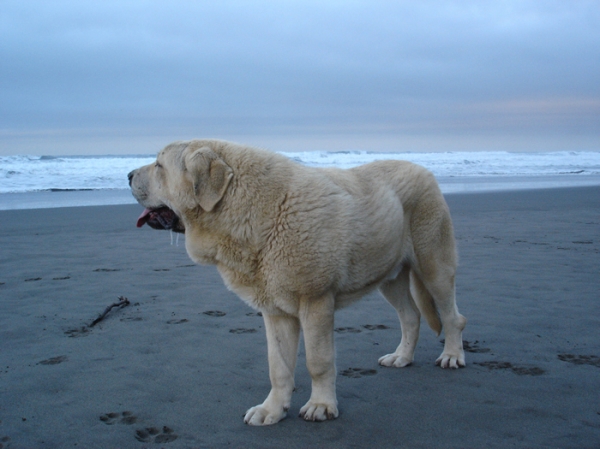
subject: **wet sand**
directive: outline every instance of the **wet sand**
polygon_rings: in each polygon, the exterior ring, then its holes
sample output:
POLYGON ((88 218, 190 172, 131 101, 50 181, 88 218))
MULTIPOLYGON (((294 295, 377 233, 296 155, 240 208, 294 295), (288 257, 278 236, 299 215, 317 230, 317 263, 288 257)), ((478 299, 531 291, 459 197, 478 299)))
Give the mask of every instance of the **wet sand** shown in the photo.
POLYGON ((600 187, 447 195, 454 221, 461 262, 457 282, 458 306, 469 321, 464 335, 468 367, 450 372, 433 364, 443 347, 439 340, 423 323, 414 365, 401 369, 379 367, 376 358, 394 350, 400 338, 399 323, 392 308, 377 293, 336 314, 337 382, 340 418, 327 423, 305 423, 296 415, 311 393, 301 347, 292 407, 286 419, 273 427, 255 428, 242 424, 245 409, 262 402, 269 390, 263 319, 224 287, 215 267, 194 266, 185 253, 183 235, 177 247, 168 233, 134 227, 141 207, 134 205, 1 211, 0 225, 0 448, 84 448, 332 447, 336 448, 393 447, 427 448, 468 447, 598 447, 600 437, 600 187), (130 306, 112 309, 98 325, 89 328, 90 322, 121 296, 129 298, 130 306))

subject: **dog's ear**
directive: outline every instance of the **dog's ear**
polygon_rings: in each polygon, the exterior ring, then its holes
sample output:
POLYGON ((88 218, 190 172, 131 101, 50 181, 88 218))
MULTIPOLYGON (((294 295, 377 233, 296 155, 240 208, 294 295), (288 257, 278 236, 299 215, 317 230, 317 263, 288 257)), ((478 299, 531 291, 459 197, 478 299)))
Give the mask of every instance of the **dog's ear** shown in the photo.
POLYGON ((191 151, 185 156, 185 166, 189 177, 193 185, 196 196, 200 205, 205 211, 210 212, 223 197, 230 182, 233 176, 233 170, 210 148, 205 146, 191 151))

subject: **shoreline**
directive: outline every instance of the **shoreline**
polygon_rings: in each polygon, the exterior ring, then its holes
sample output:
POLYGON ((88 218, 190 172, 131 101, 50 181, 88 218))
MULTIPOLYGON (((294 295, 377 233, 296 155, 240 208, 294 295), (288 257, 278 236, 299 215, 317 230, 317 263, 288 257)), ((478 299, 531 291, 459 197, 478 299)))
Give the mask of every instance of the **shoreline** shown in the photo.
MULTIPOLYGON (((31 209, 41 209, 63 207, 72 207, 137 204, 129 189, 117 189, 95 190, 90 189, 68 190, 53 189, 42 191, 15 193, 0 193, 0 210, 31 209)), ((482 193, 501 191, 535 190, 540 189, 600 186, 600 176, 590 176, 557 175, 553 176, 542 176, 526 177, 522 176, 498 177, 437 177, 441 189, 444 194, 482 193)))

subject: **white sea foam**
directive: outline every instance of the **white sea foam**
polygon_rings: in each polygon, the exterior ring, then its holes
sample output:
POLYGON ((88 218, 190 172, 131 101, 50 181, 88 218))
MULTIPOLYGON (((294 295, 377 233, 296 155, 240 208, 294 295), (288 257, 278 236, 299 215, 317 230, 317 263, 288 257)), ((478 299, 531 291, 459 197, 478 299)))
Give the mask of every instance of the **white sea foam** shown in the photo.
POLYGON ((570 174, 591 174, 600 175, 600 152, 557 152, 535 153, 487 152, 454 152, 432 153, 396 153, 354 152, 319 152, 285 153, 290 157, 305 164, 315 166, 336 166, 342 168, 349 168, 376 160, 387 159, 408 160, 426 167, 439 177, 464 176, 540 176, 570 174))
MULTIPOLYGON (((297 162, 311 166, 349 168, 376 160, 387 159, 408 160, 424 166, 435 174, 444 193, 474 192, 515 189, 600 185, 600 152, 557 152, 535 153, 485 152, 406 153, 380 153, 361 151, 333 152, 309 152, 283 153, 297 162)), ((13 209, 33 209, 53 207, 82 206, 136 203, 128 188, 127 175, 131 170, 154 161, 156 156, 140 156, 53 157, 25 156, 0 156, 0 210, 13 209)))
MULTIPOLYGON (((407 153, 380 153, 361 151, 333 152, 307 152, 284 153, 293 160, 312 166, 349 168, 376 160, 387 159, 397 159, 408 160, 424 166, 430 170, 438 177, 507 177, 516 176, 532 177, 541 176, 570 175, 574 177, 600 175, 600 152, 556 152, 538 153, 483 152, 407 153)), ((30 192, 48 190, 90 190, 127 189, 127 173, 137 167, 150 163, 154 160, 154 156, 53 157, 25 156, 0 156, 0 193, 30 192)))
POLYGON ((127 173, 135 168, 152 162, 155 157, 117 156, 89 157, 5 156, 0 158, 0 193, 28 192, 44 190, 90 190, 123 189, 127 188, 127 173))

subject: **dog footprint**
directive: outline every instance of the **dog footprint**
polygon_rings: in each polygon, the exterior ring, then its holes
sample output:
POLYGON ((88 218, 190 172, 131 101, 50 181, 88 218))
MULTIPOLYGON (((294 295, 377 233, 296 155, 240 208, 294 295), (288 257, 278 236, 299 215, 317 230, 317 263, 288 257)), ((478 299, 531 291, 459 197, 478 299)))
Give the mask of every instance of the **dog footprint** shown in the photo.
POLYGON ((484 366, 491 370, 501 370, 508 369, 519 375, 530 375, 535 376, 544 374, 546 371, 538 367, 534 367, 518 366, 513 365, 509 362, 491 361, 485 362, 475 362, 476 365, 484 366))
POLYGON ((235 329, 230 329, 229 333, 239 334, 252 333, 256 333, 257 331, 256 329, 250 328, 237 328, 235 329))
POLYGON ((339 327, 334 329, 334 331, 338 333, 360 333, 361 331, 361 330, 356 328, 350 327, 339 327))
POLYGON ((464 340, 463 341, 463 347, 465 351, 473 353, 486 353, 490 352, 490 348, 484 348, 479 346, 479 341, 477 340, 472 343, 468 341, 464 340))
POLYGON ((51 280, 66 280, 70 279, 70 276, 66 276, 64 277, 56 277, 51 280))
POLYGON ((8 449, 9 447, 10 439, 11 441, 10 437, 6 436, 5 436, 1 438, 0 439, 0 449, 8 449))
POLYGON ((137 422, 137 417, 133 415, 131 411, 125 411, 121 413, 117 413, 113 412, 102 415, 98 418, 103 422, 108 425, 112 425, 118 422, 122 424, 131 425, 137 422))
POLYGON ((119 269, 115 269, 103 268, 99 268, 92 271, 97 272, 113 272, 122 271, 119 269))
POLYGON ((578 365, 589 365, 593 366, 600 367, 600 357, 592 355, 585 355, 563 354, 559 354, 558 357, 560 360, 578 365))
POLYGON ((59 364, 68 360, 68 356, 57 356, 59 357, 55 357, 38 362, 38 365, 54 365, 59 364))
POLYGON ((221 317, 226 315, 226 313, 221 311, 204 311, 203 314, 214 317, 221 317))
POLYGON ((159 272, 167 272, 171 270, 169 269, 155 269, 152 271, 159 272))
POLYGON ((363 325, 362 327, 368 330, 378 330, 389 329, 389 327, 385 325, 374 325, 366 324, 368 325, 363 325))
POLYGON ((143 442, 166 443, 172 442, 178 438, 178 435, 175 434, 173 429, 172 429, 167 426, 163 426, 162 430, 155 427, 150 427, 142 429, 138 429, 136 432, 135 437, 138 441, 143 442))
MULTIPOLYGON (((473 342, 472 343, 466 340, 463 340, 463 347, 464 351, 472 353, 487 353, 491 351, 489 348, 480 347, 479 345, 479 341, 477 340, 473 342)), ((445 344, 445 339, 441 339, 440 342, 442 345, 445 344)))
POLYGON ((263 316, 261 312, 250 312, 245 314, 247 315, 245 316, 252 316, 261 317, 263 316))
POLYGON ((512 370, 515 374, 522 375, 529 375, 534 376, 541 375, 545 373, 545 370, 542 369, 538 367, 528 367, 518 366, 514 366, 513 365, 512 370))
POLYGON ((353 368, 349 368, 345 370, 340 372, 340 375, 351 378, 360 378, 364 376, 371 376, 377 374, 377 370, 371 369, 353 368))
POLYGON ((173 319, 168 321, 167 320, 167 324, 180 324, 185 323, 189 321, 188 319, 173 319))
POLYGON ((509 362, 489 361, 487 362, 475 362, 475 364, 486 367, 491 370, 508 369, 512 369, 513 365, 509 362))
POLYGON ((25 279, 25 282, 30 282, 42 280, 42 278, 41 277, 37 277, 35 278, 31 278, 25 279))

